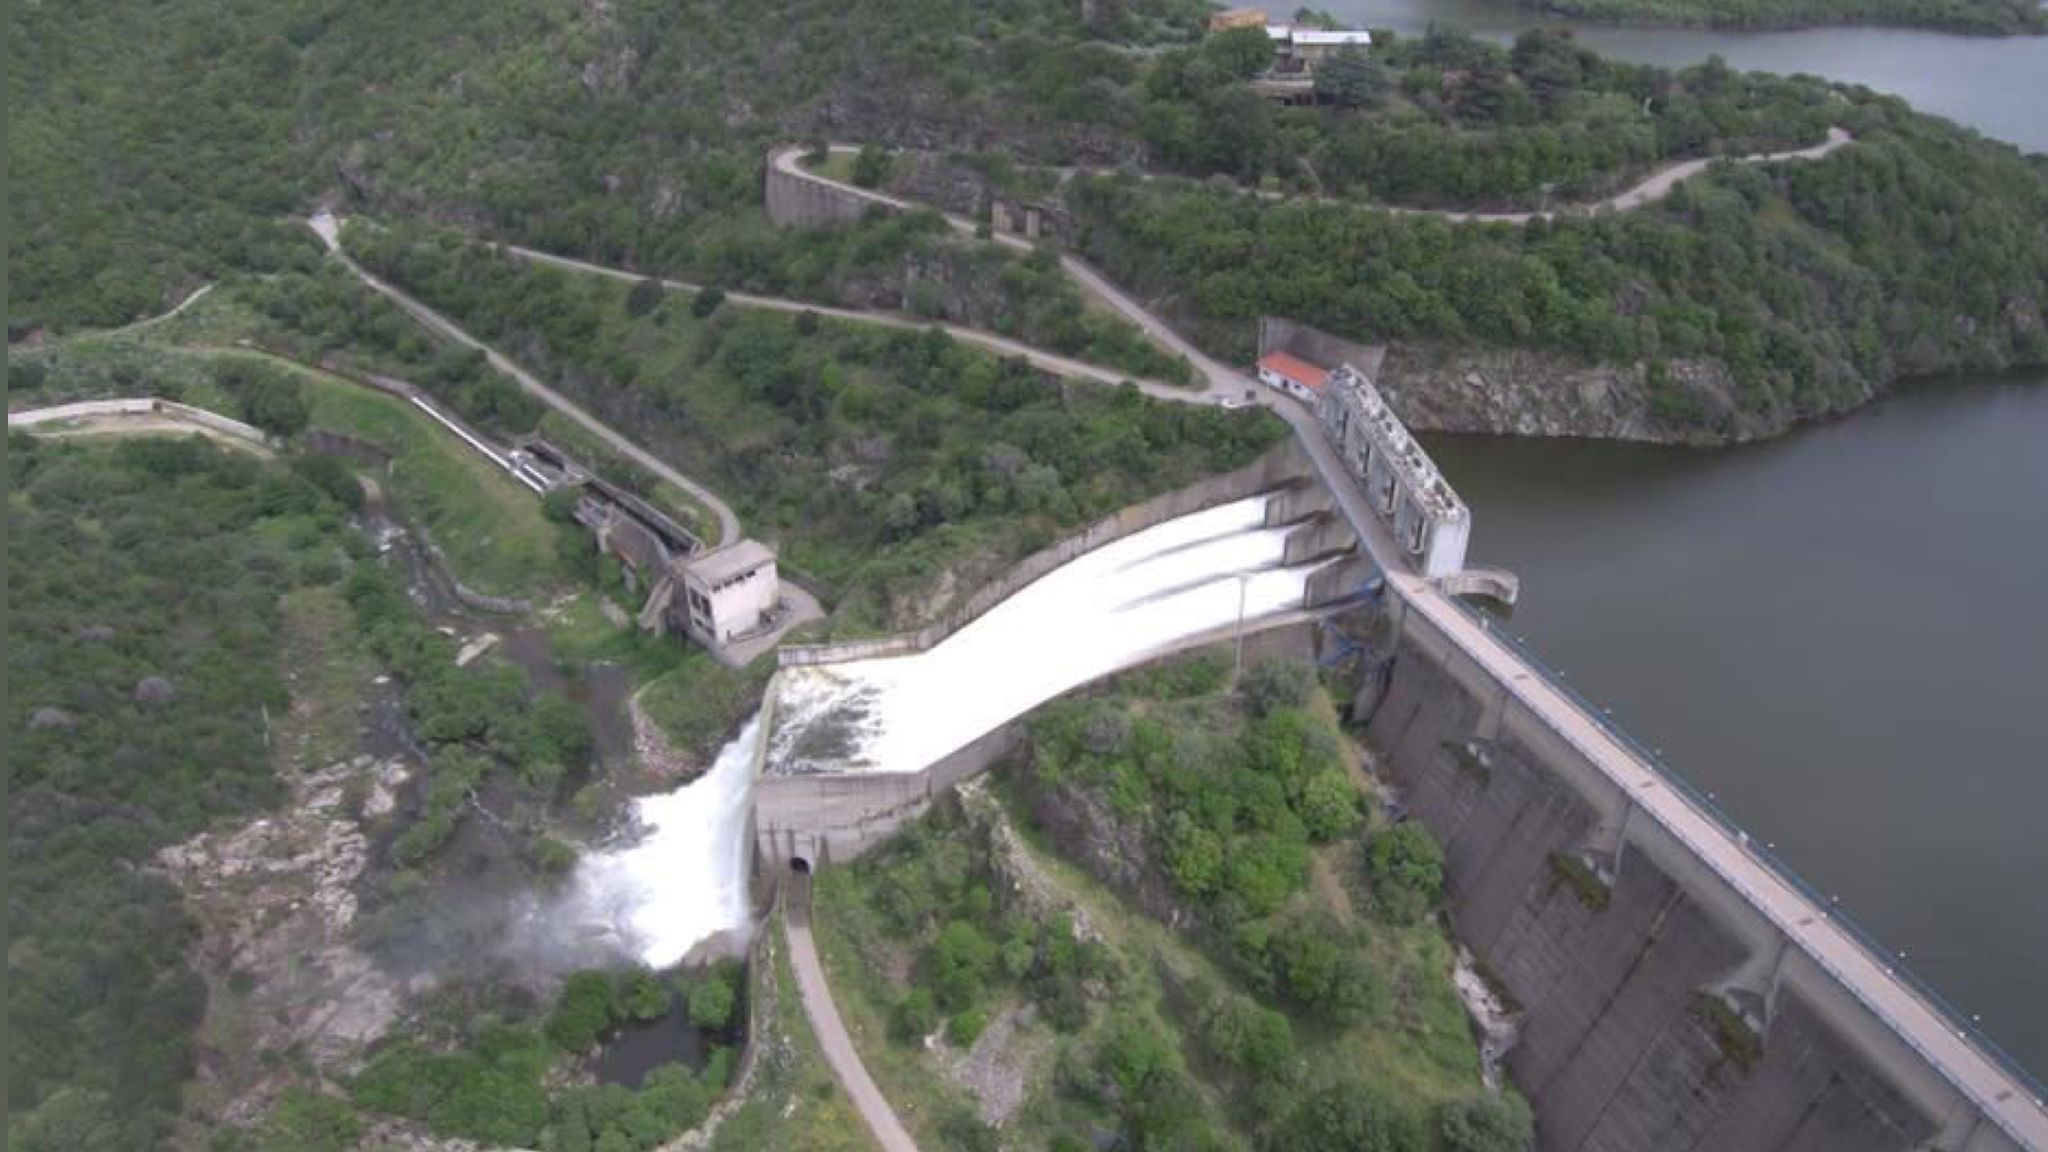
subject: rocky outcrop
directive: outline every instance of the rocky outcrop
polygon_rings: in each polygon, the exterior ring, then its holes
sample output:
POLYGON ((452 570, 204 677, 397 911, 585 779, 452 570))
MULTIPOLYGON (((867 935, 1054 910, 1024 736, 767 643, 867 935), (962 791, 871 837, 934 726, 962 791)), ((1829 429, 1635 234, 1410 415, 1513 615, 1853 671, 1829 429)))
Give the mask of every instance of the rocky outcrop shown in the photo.
POLYGON ((1391 345, 1375 382, 1406 425, 1413 430, 1526 436, 1581 437, 1651 442, 1708 444, 1764 438, 1784 432, 1796 418, 1788 409, 1746 414, 1737 404, 1737 385, 1722 365, 1713 361, 1674 361, 1654 384, 1650 368, 1642 363, 1624 366, 1600 364, 1553 352, 1481 347, 1454 347, 1407 343, 1391 345))
POLYGON ((365 824, 391 812, 409 771, 403 763, 364 755, 292 779, 292 803, 237 828, 209 831, 160 852, 157 865, 179 886, 201 927, 195 963, 207 976, 211 992, 199 1080, 224 1102, 217 1119, 238 1126, 255 1123, 285 1080, 278 1055, 300 1053, 325 1075, 345 1075, 365 1048, 396 1021, 405 991, 352 942, 359 907, 354 887, 369 858, 365 824))
POLYGON ((1170 880, 1154 867, 1146 830, 1119 818, 1106 799, 1070 778, 1036 790, 1032 804, 1033 816, 1048 838, 1062 846, 1062 851, 1092 876, 1157 921, 1176 928, 1189 921, 1190 915, 1177 902, 1170 880))

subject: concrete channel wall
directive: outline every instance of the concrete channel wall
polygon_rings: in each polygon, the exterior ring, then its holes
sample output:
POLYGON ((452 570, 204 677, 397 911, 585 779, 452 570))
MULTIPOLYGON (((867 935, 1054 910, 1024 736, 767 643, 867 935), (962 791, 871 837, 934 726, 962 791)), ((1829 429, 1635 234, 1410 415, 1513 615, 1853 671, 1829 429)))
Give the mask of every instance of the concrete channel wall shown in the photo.
POLYGON ((1326 496, 1319 502, 1309 495, 1317 488, 1307 480, 1313 468, 1296 439, 1290 438, 1241 469, 1212 477, 1121 510, 1031 555, 994 580, 975 591, 964 602, 915 634, 811 645, 786 645, 778 651, 778 667, 803 666, 915 653, 929 649, 1030 584, 1088 552, 1166 521, 1265 492, 1280 492, 1274 499, 1300 511, 1286 519, 1277 519, 1269 506, 1267 524, 1274 526, 1298 520, 1330 507, 1326 496))
POLYGON ((1422 615, 1400 610, 1392 676, 1382 696, 1360 700, 1371 716, 1367 735, 1409 808, 1445 845, 1448 906, 1454 932, 1524 1015, 1520 1038, 1505 1063, 1535 1109, 1544 1152, 1637 1152, 1660 1147, 1712 1152, 1800 1149, 1809 1152, 2009 1152, 2020 1147, 1804 951, 1791 945, 1702 859, 1652 819, 1632 819, 1628 798, 1591 763, 1422 615))
MULTIPOLYGON (((812 869, 850 860, 880 844, 960 782, 987 771, 1022 746, 1029 731, 1029 713, 995 729, 916 773, 839 773, 793 776, 762 776, 756 783, 753 820, 757 869, 786 869, 796 860, 812 869)), ((1249 625, 1243 644, 1247 663, 1275 656, 1309 659, 1321 640, 1320 615, 1306 610, 1249 625)), ((1148 663, 1233 639, 1234 624, 1192 636, 1131 665, 1148 663)), ((1083 683, 1065 695, 1087 689, 1083 683)))

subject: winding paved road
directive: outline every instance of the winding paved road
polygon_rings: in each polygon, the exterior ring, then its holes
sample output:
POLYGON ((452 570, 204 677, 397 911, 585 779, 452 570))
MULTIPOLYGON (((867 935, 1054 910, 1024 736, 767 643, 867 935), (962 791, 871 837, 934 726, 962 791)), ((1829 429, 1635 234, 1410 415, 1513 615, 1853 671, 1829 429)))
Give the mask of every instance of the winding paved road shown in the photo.
POLYGON ((791 874, 786 905, 786 929, 799 995, 828 1065, 884 1152, 917 1152, 917 1146, 865 1068, 849 1036, 834 1001, 810 929, 810 877, 791 874))
MULTIPOLYGON (((1132 384, 1151 395, 1180 402, 1201 397, 1201 391, 1158 380, 1139 378, 1109 368, 1043 350, 1008 337, 966 326, 924 319, 897 312, 841 308, 785 298, 730 291, 724 296, 727 304, 786 313, 809 312, 825 318, 908 331, 940 330, 955 340, 1007 357, 1020 357, 1044 371, 1067 378, 1082 379, 1110 385, 1132 384)), ((492 245, 507 255, 537 264, 629 282, 650 279, 647 275, 506 243, 492 245)), ((655 277, 665 290, 693 294, 705 290, 702 284, 655 277)))
POLYGON ((450 320, 358 265, 342 248, 339 238, 341 222, 325 211, 308 222, 333 254, 370 288, 386 296, 428 328, 464 346, 482 352, 494 368, 518 382, 526 391, 572 420, 638 464, 681 489, 711 510, 719 523, 719 547, 737 542, 741 536, 741 523, 728 504, 716 494, 647 451, 547 385, 524 368, 470 334, 450 320))
MULTIPOLYGON (((1852 135, 1840 127, 1829 127, 1822 143, 1801 149, 1727 157, 1713 156, 1674 162, 1656 170, 1629 188, 1592 203, 1569 204, 1541 212, 1487 212, 1403 207, 1338 196, 1239 188, 1240 193, 1271 201, 1305 200, 1321 203, 1347 205, 1404 216, 1432 216, 1456 223, 1491 223, 1522 224, 1534 219, 1592 216, 1605 211, 1630 211, 1664 199, 1680 184, 1721 161, 1739 164, 1757 164, 1819 159, 1854 141, 1852 135)), ((1063 178, 1078 175, 1113 177, 1134 177, 1142 181, 1176 181, 1193 185, 1196 178, 1112 168, 1062 166, 1055 169, 1063 178)), ((859 148, 849 145, 832 145, 832 152, 855 153, 859 148)))

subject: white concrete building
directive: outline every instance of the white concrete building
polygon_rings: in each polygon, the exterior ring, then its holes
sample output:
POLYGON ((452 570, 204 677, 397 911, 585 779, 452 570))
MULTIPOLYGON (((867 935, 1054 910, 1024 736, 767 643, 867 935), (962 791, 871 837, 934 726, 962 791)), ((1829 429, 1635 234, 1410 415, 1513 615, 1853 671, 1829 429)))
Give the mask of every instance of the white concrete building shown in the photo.
POLYGON ((1373 511, 1387 527, 1419 572, 1432 579, 1462 572, 1471 528, 1471 514, 1420 446, 1407 431, 1363 373, 1346 364, 1331 372, 1317 407, 1318 418, 1330 440, 1339 449, 1353 475, 1361 479, 1373 511))
POLYGON ((779 598, 779 581, 774 552, 755 540, 744 540, 685 562, 679 569, 682 613, 688 634, 706 646, 719 647, 770 628, 779 598))
POLYGON ((1260 358, 1257 364, 1258 379, 1267 386, 1315 407, 1326 389, 1326 384, 1330 374, 1326 369, 1284 351, 1274 351, 1260 358))

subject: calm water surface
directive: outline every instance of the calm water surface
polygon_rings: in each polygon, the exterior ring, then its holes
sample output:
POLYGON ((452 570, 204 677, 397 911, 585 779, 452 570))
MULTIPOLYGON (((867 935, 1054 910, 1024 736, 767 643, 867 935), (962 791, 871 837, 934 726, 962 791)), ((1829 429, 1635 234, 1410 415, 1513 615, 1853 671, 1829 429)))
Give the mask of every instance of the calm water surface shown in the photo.
POLYGON ((1587 45, 1622 58, 1674 67, 1697 63, 1718 52, 1734 67, 1783 73, 1810 73, 1902 96, 1920 110, 1939 114, 2030 151, 2048 151, 2048 38, 1980 38, 1891 29, 1845 28, 1773 33, 1634 29, 1582 24, 1482 0, 1333 0, 1321 6, 1352 24, 1391 28, 1405 35, 1421 33, 1431 21, 1458 26, 1479 35, 1504 39, 1539 24, 1573 27, 1587 45))
POLYGON ((2048 1069, 2048 1007, 2038 984, 2048 960, 2048 604, 2048 372, 2025 377, 1913 390, 1843 420, 1761 446, 1705 451, 1584 442, 1455 437, 1433 439, 1430 449, 1475 510, 1474 559, 1517 570, 1525 593, 1508 626, 1686 776, 1895 949, 2036 1072, 2048 1069))

